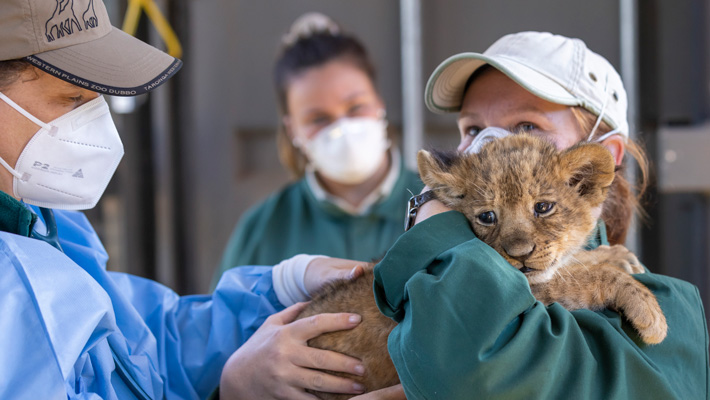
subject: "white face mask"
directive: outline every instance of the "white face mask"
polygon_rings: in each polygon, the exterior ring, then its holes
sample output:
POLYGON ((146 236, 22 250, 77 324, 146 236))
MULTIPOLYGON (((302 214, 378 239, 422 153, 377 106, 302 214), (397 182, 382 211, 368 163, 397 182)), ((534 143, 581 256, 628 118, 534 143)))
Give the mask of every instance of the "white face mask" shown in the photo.
POLYGON ((14 176, 13 183, 14 195, 27 203, 42 207, 72 210, 82 210, 94 207, 105 190, 123 155, 123 147, 105 100, 100 96, 48 123, 44 123, 23 109, 6 96, 0 92, 0 98, 20 113, 40 127, 27 144, 20 155, 14 169, 0 157, 0 163, 14 176))
MULTIPOLYGON (((482 147, 490 141, 510 135, 514 134, 513 133, 502 128, 496 127, 487 127, 477 134, 474 138, 472 142, 463 152, 467 154, 475 153, 479 153, 482 147)), ((621 133, 618 129, 613 130, 592 141, 591 139, 596 129, 596 124, 587 141, 590 142, 600 143, 607 138, 613 135, 621 133)))
POLYGON ((327 178, 343 184, 359 184, 372 176, 381 164, 385 153, 389 147, 386 129, 387 123, 383 118, 342 118, 318 132, 312 139, 300 144, 301 148, 308 157, 311 164, 318 172, 327 178))
POLYGON ((463 152, 466 154, 479 153, 482 147, 486 144, 496 139, 505 137, 512 134, 511 132, 502 128, 496 127, 487 127, 480 131, 474 138, 472 142, 463 152))

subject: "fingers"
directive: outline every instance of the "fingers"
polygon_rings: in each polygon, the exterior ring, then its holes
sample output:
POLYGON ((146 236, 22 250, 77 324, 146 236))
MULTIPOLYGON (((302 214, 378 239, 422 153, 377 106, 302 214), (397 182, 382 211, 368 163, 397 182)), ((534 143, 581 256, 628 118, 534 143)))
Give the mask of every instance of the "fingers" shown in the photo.
POLYGON ((304 277, 304 285, 307 292, 311 294, 319 289, 328 282, 340 279, 352 279, 351 274, 353 269, 366 263, 358 261, 327 257, 320 257, 312 260, 307 266, 304 277))
POLYGON ((308 304, 308 302, 301 302, 288 307, 285 309, 268 317, 266 323, 275 323, 280 325, 284 325, 293 322, 296 318, 303 310, 308 304))
MULTIPOLYGON (((292 386, 288 386, 276 391, 273 395, 268 396, 269 399, 278 399, 301 400, 318 400, 318 397, 312 394, 305 392, 304 389, 292 386)), ((264 398, 263 396, 261 397, 244 397, 244 399, 259 398, 264 398)), ((222 399, 222 393, 220 392, 219 398, 222 399)), ((243 400, 240 397, 239 400, 243 400)))
POLYGON ((351 269, 348 274, 347 279, 352 280, 354 280, 359 277, 363 275, 365 271, 363 266, 361 265, 357 265, 351 269))
POLYGON ((334 351, 325 350, 308 347, 304 347, 302 351, 294 355, 292 360, 294 364, 304 367, 313 369, 334 371, 347 373, 355 375, 362 376, 365 370, 364 366, 360 360, 334 351))
POLYGON ((332 314, 319 314, 298 320, 289 324, 288 328, 295 338, 304 341, 309 340, 324 333, 331 332, 353 328, 359 324, 361 320, 361 316, 357 314, 347 313, 336 313, 332 314))
POLYGON ((305 369, 299 369, 296 373, 295 377, 297 380, 296 386, 307 389, 330 393, 338 393, 359 394, 365 392, 365 387, 362 385, 349 379, 332 375, 321 371, 305 369))
POLYGON ((405 394, 401 384, 375 391, 362 395, 354 397, 350 400, 406 400, 405 394))

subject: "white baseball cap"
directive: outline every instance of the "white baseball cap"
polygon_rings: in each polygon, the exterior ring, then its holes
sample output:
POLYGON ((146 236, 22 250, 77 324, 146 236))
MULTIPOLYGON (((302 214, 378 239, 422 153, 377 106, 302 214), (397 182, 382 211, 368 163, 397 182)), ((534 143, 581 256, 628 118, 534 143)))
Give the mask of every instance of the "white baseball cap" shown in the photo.
POLYGON ((544 32, 521 32, 504 36, 498 40, 483 53, 463 53, 452 56, 440 64, 432 74, 426 86, 425 103, 433 113, 460 112, 466 84, 471 75, 482 66, 488 64, 502 72, 534 95, 551 102, 571 106, 580 106, 598 116, 603 111, 603 120, 621 135, 628 137, 627 104, 627 95, 619 75, 611 64, 603 57, 587 48, 584 41, 544 32))
POLYGON ((181 61, 135 38, 112 26, 102 0, 73 0, 69 1, 51 0, 2 0, 0 19, 0 60, 24 59, 36 67, 58 78, 87 89, 110 95, 131 96, 147 92, 159 86, 181 68, 181 61))

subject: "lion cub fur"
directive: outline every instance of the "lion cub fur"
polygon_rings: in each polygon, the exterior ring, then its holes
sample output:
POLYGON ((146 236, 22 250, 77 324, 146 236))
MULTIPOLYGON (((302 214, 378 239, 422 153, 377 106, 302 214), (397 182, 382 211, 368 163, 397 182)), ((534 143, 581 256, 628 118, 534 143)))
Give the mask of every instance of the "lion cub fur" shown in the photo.
MULTIPOLYGON (((615 164, 611 153, 600 144, 582 143, 561 152, 544 139, 522 134, 518 134, 490 142, 484 146, 479 154, 430 153, 422 149, 418 155, 418 167, 422 180, 445 205, 464 214, 470 222, 476 236, 500 253, 511 265, 525 273, 534 296, 546 306, 556 301, 568 310, 613 308, 624 314, 646 344, 660 343, 666 337, 667 327, 665 318, 652 292, 629 274, 644 272, 635 256, 623 246, 602 246, 593 250, 584 250, 588 237, 594 230, 598 216, 594 212, 603 202, 614 178, 615 164)), ((323 289, 298 318, 325 312, 353 312, 362 314, 362 323, 353 330, 330 333, 310 340, 308 345, 333 350, 360 358, 365 365, 366 373, 364 377, 341 374, 362 383, 370 391, 399 383, 387 350, 387 336, 396 323, 379 313, 372 294, 373 272, 369 267, 364 275, 353 281, 337 282, 323 289)), ((351 395, 335 395, 315 392, 321 399, 348 399, 351 395)))

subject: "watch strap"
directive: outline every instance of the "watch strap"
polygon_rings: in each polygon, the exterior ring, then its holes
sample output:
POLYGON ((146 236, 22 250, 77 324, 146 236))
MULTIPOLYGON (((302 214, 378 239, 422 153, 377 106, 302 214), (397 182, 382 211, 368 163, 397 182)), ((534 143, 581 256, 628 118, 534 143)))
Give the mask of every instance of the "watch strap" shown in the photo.
POLYGON ((432 199, 436 199, 436 195, 432 190, 428 190, 428 191, 415 195, 410 198, 408 202, 407 213, 405 217, 405 222, 404 231, 406 232, 414 226, 418 210, 421 206, 432 199))

